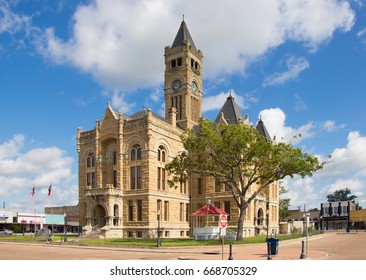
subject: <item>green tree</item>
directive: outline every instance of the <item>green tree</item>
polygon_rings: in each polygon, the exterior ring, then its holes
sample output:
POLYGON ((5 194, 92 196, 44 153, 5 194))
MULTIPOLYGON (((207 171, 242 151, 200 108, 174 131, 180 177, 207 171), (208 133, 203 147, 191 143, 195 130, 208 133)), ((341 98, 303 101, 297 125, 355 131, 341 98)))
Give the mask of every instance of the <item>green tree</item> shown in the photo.
POLYGON ((291 211, 289 210, 290 204, 290 200, 289 198, 283 199, 285 198, 281 198, 281 195, 287 193, 288 191, 284 186, 280 186, 279 195, 280 195, 279 206, 279 217, 280 221, 285 220, 291 215, 291 211))
POLYGON ((348 201, 350 201, 356 205, 356 209, 360 209, 362 208, 356 200, 357 196, 356 195, 352 195, 351 190, 348 188, 345 188, 334 191, 332 194, 327 195, 327 197, 326 197, 328 202, 348 201))
POLYGON ((239 124, 219 125, 208 120, 199 121, 199 127, 193 130, 187 130, 181 137, 186 152, 182 152, 166 165, 166 169, 171 176, 169 183, 171 187, 184 183, 188 179, 190 174, 196 174, 212 176, 221 183, 225 183, 229 188, 239 210, 239 215, 237 231, 237 240, 242 240, 245 214, 246 209, 259 193, 263 191, 273 183, 288 176, 292 177, 296 175, 303 177, 312 176, 314 172, 322 168, 325 162, 320 163, 317 158, 302 152, 300 148, 293 148, 290 144, 281 143, 275 144, 267 140, 256 131, 252 126, 239 124), (247 196, 250 186, 257 186, 254 192, 247 196))

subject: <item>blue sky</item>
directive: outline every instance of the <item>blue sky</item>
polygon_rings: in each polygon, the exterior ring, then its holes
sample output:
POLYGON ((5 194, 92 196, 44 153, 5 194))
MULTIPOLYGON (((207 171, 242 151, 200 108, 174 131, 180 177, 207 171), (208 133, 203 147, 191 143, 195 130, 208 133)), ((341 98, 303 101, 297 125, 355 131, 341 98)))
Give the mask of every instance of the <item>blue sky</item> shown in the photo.
POLYGON ((332 162, 311 178, 286 180, 281 183, 288 189, 292 208, 306 205, 307 209, 320 206, 328 194, 338 189, 348 187, 356 194, 361 205, 366 208, 366 94, 366 7, 363 1, 306 0, 250 1, 170 1, 166 0, 146 1, 89 0, 82 1, 0 0, 0 199, 10 208, 26 210, 34 209, 29 193, 34 185, 37 189, 37 201, 40 210, 45 205, 50 205, 47 189, 51 181, 53 186, 53 205, 72 205, 77 203, 77 172, 76 131, 79 126, 84 130, 93 129, 96 119, 101 119, 108 102, 116 109, 128 114, 141 110, 144 106, 159 114, 163 112, 164 47, 172 44, 184 14, 185 20, 196 45, 204 54, 204 85, 203 116, 211 119, 215 118, 230 91, 244 114, 248 114, 253 125, 262 117, 271 135, 279 141, 286 141, 322 159, 332 153, 332 162))

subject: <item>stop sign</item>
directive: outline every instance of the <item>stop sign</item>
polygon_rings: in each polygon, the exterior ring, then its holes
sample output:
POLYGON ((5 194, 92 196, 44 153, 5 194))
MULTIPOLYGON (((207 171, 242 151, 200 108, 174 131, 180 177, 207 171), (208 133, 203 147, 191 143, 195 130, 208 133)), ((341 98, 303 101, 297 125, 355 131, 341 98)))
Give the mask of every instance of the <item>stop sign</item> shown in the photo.
POLYGON ((219 225, 221 229, 227 228, 228 221, 227 219, 227 215, 223 214, 220 215, 219 225))

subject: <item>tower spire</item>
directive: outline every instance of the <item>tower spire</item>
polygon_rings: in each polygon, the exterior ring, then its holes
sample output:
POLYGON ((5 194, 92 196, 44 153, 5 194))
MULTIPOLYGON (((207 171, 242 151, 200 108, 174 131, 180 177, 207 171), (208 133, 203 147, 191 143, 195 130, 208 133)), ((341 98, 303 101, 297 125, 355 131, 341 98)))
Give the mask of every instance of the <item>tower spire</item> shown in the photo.
POLYGON ((197 50, 189 31, 187 26, 184 20, 184 14, 183 16, 183 20, 178 31, 176 36, 172 45, 172 49, 173 48, 180 46, 184 46, 185 45, 185 41, 188 41, 195 50, 197 50))

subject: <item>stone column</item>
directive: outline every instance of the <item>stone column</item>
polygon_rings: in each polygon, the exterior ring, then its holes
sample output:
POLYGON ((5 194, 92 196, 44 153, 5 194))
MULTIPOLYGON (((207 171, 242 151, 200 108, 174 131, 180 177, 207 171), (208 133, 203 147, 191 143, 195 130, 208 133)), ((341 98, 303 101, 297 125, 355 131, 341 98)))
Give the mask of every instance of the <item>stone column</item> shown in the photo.
POLYGON ((97 119, 96 123, 95 144, 95 150, 96 168, 96 187, 98 188, 102 188, 102 158, 100 149, 99 138, 99 122, 97 119))
POLYGON ((118 127, 118 131, 117 150, 117 189, 118 187, 122 193, 123 191, 123 144, 123 117, 121 113, 119 113, 118 127))

